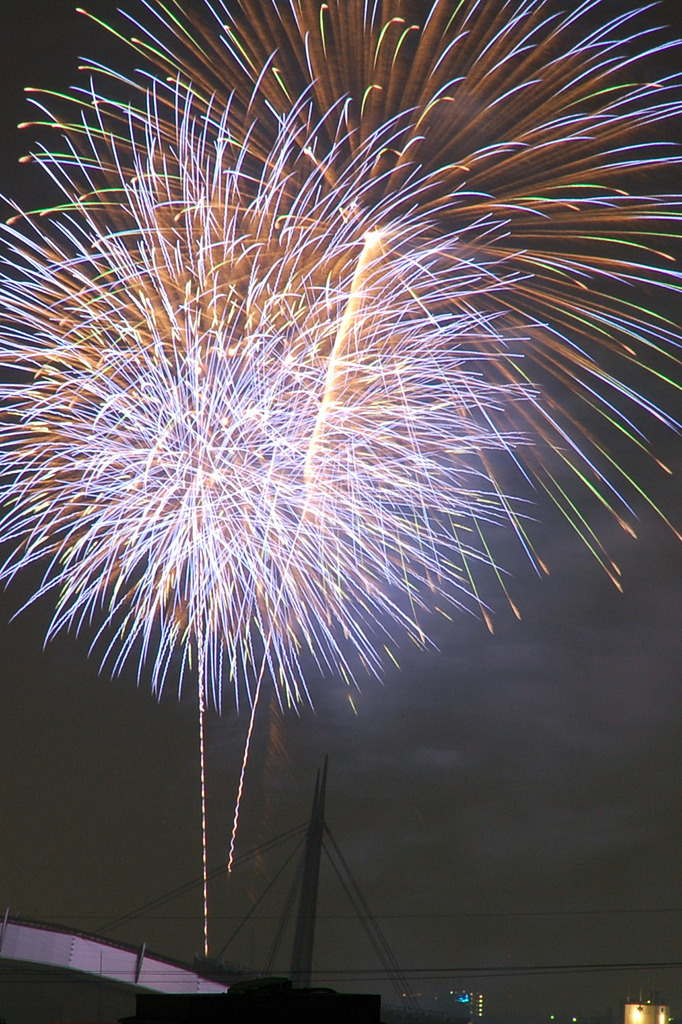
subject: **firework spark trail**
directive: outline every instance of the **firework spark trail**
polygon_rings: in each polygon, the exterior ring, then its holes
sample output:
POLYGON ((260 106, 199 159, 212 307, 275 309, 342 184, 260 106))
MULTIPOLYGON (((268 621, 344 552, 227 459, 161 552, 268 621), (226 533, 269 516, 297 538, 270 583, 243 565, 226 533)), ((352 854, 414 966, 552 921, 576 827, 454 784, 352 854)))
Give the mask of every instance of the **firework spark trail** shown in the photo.
MULTIPOLYGON (((208 864, 206 786, 206 754, 205 731, 206 697, 204 658, 198 657, 197 675, 198 679, 198 717, 200 768, 200 798, 201 820, 202 856, 202 879, 204 956, 209 957, 209 937, 208 864)), ((197 637, 197 646, 199 652, 203 649, 203 638, 200 631, 197 637)))
POLYGON ((361 314, 363 299, 363 281, 367 270, 381 251, 381 232, 370 232, 365 237, 362 251, 355 268, 346 306, 340 321, 337 334, 332 346, 326 370, 324 387, 306 455, 304 467, 304 481, 307 487, 314 487, 315 481, 314 467, 328 411, 338 401, 339 383, 343 384, 345 376, 341 364, 344 351, 352 337, 354 325, 361 314))
POLYGON ((251 744, 255 725, 256 715, 260 700, 263 675, 262 670, 256 685, 253 697, 250 718, 245 740, 234 811, 228 858, 227 870, 228 874, 232 872, 234 861, 241 806, 243 797, 247 766, 249 759, 251 744))
POLYGON ((636 378, 679 382, 679 330, 659 313, 645 309, 637 292, 680 292, 680 275, 667 254, 681 218, 679 197, 656 194, 655 181, 681 159, 659 140, 657 123, 682 113, 680 76, 649 75, 669 47, 631 12, 600 22, 604 0, 586 0, 565 14, 548 1, 294 0, 240 0, 233 13, 219 0, 186 14, 178 0, 145 0, 130 44, 145 64, 131 77, 92 63, 90 88, 33 101, 62 140, 36 157, 64 197, 43 219, 18 211, 4 233, 5 269, 0 279, 0 363, 13 374, 0 388, 0 526, 11 549, 0 576, 6 582, 35 561, 47 567, 35 598, 57 591, 51 633, 100 621, 95 637, 116 672, 127 662, 149 663, 156 693, 173 667, 182 683, 196 649, 201 755, 204 882, 207 876, 204 717, 208 699, 220 708, 224 684, 251 707, 236 816, 262 682, 270 677, 285 705, 307 698, 304 659, 353 683, 360 667, 377 674, 397 632, 425 643, 423 619, 435 607, 481 607, 478 574, 498 570, 492 552, 498 526, 512 527, 538 572, 545 569, 526 528, 527 505, 508 494, 510 469, 524 488, 550 497, 617 584, 618 572, 589 521, 586 501, 599 503, 632 533, 638 504, 652 502, 615 452, 648 452, 645 419, 679 428, 636 378), (49 110, 67 102, 67 117, 49 110))

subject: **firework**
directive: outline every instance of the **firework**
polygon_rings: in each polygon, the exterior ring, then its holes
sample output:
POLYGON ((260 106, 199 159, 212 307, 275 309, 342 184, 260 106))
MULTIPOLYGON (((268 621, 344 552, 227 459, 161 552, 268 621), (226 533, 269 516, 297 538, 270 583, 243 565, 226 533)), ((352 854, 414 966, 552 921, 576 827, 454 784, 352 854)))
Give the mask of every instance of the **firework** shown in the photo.
MULTIPOLYGON (((142 137, 128 136, 129 174, 121 173, 111 227, 101 206, 91 207, 65 185, 72 212, 49 241, 11 228, 8 241, 24 279, 5 281, 5 361, 31 370, 25 379, 4 389, 3 467, 15 474, 6 496, 5 536, 20 542, 3 570, 8 577, 34 560, 52 556, 42 589, 61 592, 52 628, 79 627, 103 611, 104 628, 113 626, 116 668, 134 652, 143 662, 153 644, 153 684, 160 689, 174 649, 189 653, 194 640, 218 705, 224 662, 233 681, 248 679, 258 661, 257 646, 289 700, 299 698, 298 650, 302 644, 335 668, 347 663, 337 636, 344 634, 369 667, 376 667, 375 628, 386 616, 414 630, 423 585, 437 581, 453 600, 465 588, 464 565, 487 556, 464 538, 451 554, 453 531, 470 531, 470 521, 497 523, 507 514, 480 461, 479 452, 511 446, 517 439, 490 426, 491 410, 523 397, 520 388, 488 384, 483 370, 485 337, 496 338, 495 320, 433 301, 453 288, 446 248, 407 240, 399 220, 386 233, 331 215, 322 170, 313 162, 293 212, 287 191, 286 142, 278 145, 250 203, 241 194, 253 184, 242 166, 228 164, 229 128, 210 147, 186 96, 187 106, 179 127, 173 171, 164 166, 162 127, 150 109, 142 137)), ((459 269, 461 303, 488 286, 484 269, 459 269)))
POLYGON ((176 2, 155 0, 131 42, 148 64, 131 80, 93 64, 93 88, 73 95, 79 115, 53 119, 67 143, 37 157, 65 195, 46 220, 18 215, 4 234, 8 265, 2 284, 2 363, 24 375, 2 389, 3 533, 15 546, 0 573, 5 581, 34 561, 48 564, 39 593, 59 593, 51 632, 99 620, 113 666, 150 660, 154 688, 161 689, 176 651, 184 668, 195 655, 217 705, 226 680, 238 691, 269 674, 289 703, 307 691, 301 659, 309 651, 322 669, 353 679, 357 662, 376 673, 396 628, 423 643, 422 610, 476 603, 478 567, 494 566, 489 537, 498 526, 512 526, 538 569, 520 504, 507 494, 508 467, 552 498, 612 576, 618 574, 581 512, 583 494, 598 500, 632 531, 632 496, 642 493, 613 455, 624 439, 646 450, 641 413, 677 425, 632 383, 641 372, 677 374, 677 329, 639 304, 640 290, 679 288, 679 274, 662 251, 679 215, 675 198, 641 193, 641 183, 678 159, 656 138, 656 123, 681 111, 677 77, 644 80, 641 58, 667 50, 624 16, 601 24, 597 0, 564 15, 548 2, 307 0, 242 2, 235 14, 208 4, 189 19, 176 2), (111 79, 129 91, 129 103, 108 95, 111 79))

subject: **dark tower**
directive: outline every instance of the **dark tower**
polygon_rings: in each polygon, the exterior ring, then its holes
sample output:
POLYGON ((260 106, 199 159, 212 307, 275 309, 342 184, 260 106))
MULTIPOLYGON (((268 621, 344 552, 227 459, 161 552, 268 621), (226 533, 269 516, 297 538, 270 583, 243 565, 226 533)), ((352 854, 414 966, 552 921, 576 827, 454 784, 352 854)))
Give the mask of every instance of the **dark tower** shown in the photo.
POLYGON ((325 825, 324 814, 328 759, 326 756, 321 776, 318 770, 312 809, 306 837, 298 912, 294 937, 290 971, 292 979, 300 986, 309 987, 311 979, 320 865, 323 837, 325 825))

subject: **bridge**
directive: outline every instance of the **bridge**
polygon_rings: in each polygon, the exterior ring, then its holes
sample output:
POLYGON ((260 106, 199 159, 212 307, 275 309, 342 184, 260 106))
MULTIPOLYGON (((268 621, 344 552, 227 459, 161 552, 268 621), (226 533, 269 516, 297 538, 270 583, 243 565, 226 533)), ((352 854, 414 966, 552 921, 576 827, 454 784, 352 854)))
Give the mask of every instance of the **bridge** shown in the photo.
POLYGON ((0 959, 44 965, 76 972, 95 978, 121 983, 142 990, 163 993, 219 993, 227 991, 228 986, 204 977, 189 966, 149 953, 144 943, 140 948, 125 945, 83 932, 66 930, 49 924, 10 917, 8 908, 0 925, 0 959))

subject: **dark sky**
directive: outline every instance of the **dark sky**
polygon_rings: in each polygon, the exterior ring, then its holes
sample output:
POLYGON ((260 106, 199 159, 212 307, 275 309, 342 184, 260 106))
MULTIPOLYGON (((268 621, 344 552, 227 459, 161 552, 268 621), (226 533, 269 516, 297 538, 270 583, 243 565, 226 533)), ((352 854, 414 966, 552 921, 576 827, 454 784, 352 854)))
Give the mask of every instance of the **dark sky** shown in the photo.
MULTIPOLYGON (((496 634, 470 615, 432 625, 438 652, 400 651, 400 670, 388 668, 383 684, 364 681, 353 713, 343 684, 310 678, 317 710, 285 715, 264 713, 257 726, 238 843, 238 855, 307 818, 316 768, 329 752, 328 822, 402 967, 430 1006, 442 1006, 450 987, 483 990, 490 1014, 517 1013, 619 1014, 619 999, 656 989, 682 1018, 682 968, 634 968, 605 972, 503 974, 515 968, 610 964, 682 963, 682 629, 680 625, 682 547, 660 521, 643 507, 637 542, 605 522, 606 545, 622 569, 625 594, 619 594, 580 543, 542 506, 535 536, 552 575, 539 581, 510 540, 504 558, 521 621, 495 596, 496 634)), ((197 728, 193 701, 168 692, 159 703, 131 675, 112 681, 87 654, 88 638, 62 637, 43 650, 42 638, 51 612, 47 603, 9 622, 35 582, 23 577, 0 600, 0 909, 91 931, 200 874, 197 728)), ((63 87, 73 80, 79 54, 102 53, 102 36, 63 0, 0 0, 0 33, 3 37, 0 189, 26 197, 41 186, 35 171, 15 163, 28 144, 14 126, 31 115, 21 91, 24 84, 63 87)), ((385 982, 365 977, 380 967, 330 871, 322 879, 317 968, 360 973, 338 987, 391 991, 385 982)), ((229 713, 209 718, 209 842, 212 867, 225 860, 246 721, 229 713)), ((201 948, 200 890, 124 925, 111 936, 187 960, 201 948)), ((213 886, 212 948, 216 954, 283 860, 278 855, 213 886)), ((287 890, 285 882, 224 954, 231 959, 262 967, 287 890)), ((0 976, 0 1017, 21 1022, 20 1007, 59 998, 50 984, 13 973, 0 976)), ((675 472, 671 480, 652 471, 646 485, 680 524, 682 441, 661 433, 657 449, 675 472)), ((662 4, 661 21, 682 20, 675 0, 662 4)), ((110 6, 100 0, 89 8, 103 14, 110 6)))

